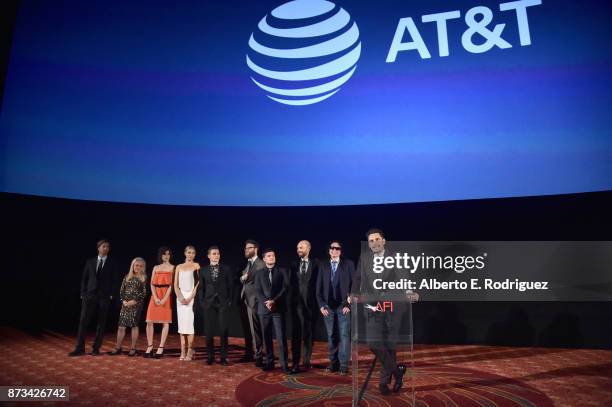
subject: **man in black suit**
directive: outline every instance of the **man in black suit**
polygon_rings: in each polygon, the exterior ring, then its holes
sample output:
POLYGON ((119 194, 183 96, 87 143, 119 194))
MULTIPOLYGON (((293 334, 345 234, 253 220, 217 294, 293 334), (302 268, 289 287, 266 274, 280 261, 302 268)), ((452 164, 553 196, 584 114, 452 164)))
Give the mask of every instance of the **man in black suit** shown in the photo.
POLYGON ((330 372, 339 371, 341 375, 347 375, 350 355, 350 309, 348 300, 352 287, 353 274, 355 270, 353 261, 342 257, 342 244, 337 241, 332 241, 329 246, 329 261, 320 261, 316 289, 316 295, 320 311, 324 318, 328 337, 329 365, 326 370, 330 372))
POLYGON ((255 288, 255 278, 259 271, 265 268, 264 262, 258 257, 259 244, 254 240, 250 239, 245 242, 244 255, 247 260, 247 264, 241 274, 240 281, 242 285, 240 300, 240 312, 243 330, 245 337, 245 355, 239 362, 250 362, 254 360, 257 367, 263 367, 263 349, 262 330, 260 320, 257 313, 257 305, 258 299, 257 292, 255 288))
POLYGON ((303 365, 305 369, 311 369, 311 361, 313 341, 313 333, 315 329, 317 307, 316 292, 317 271, 318 261, 309 257, 311 249, 311 245, 309 241, 303 240, 297 244, 297 252, 299 259, 291 264, 289 271, 289 292, 287 304, 289 308, 292 324, 292 360, 293 364, 292 373, 298 373, 301 355, 302 341, 304 348, 304 354, 303 365))
MULTIPOLYGON (((394 312, 379 312, 374 304, 367 304, 371 314, 367 316, 365 326, 368 345, 381 364, 379 390, 384 395, 389 395, 391 391, 388 386, 391 382, 392 377, 396 377, 393 387, 393 392, 399 392, 403 384, 403 379, 406 369, 404 365, 397 363, 397 353, 396 348, 399 338, 402 319, 407 312, 411 312, 411 307, 405 301, 394 301, 394 312)), ((372 297, 379 297, 383 301, 393 298, 397 293, 374 288, 374 279, 380 279, 386 282, 396 282, 401 280, 401 273, 397 272, 395 268, 385 268, 382 273, 373 273, 374 257, 396 256, 385 248, 386 240, 382 230, 374 228, 365 233, 370 251, 361 255, 353 285, 358 292, 372 297)), ((418 294, 409 291, 405 293, 410 301, 418 301, 418 294)))
POLYGON ((231 271, 229 267, 220 263, 220 250, 218 246, 209 246, 207 253, 210 264, 199 273, 200 283, 200 292, 199 301, 204 311, 203 316, 206 336, 207 360, 206 364, 210 365, 214 363, 214 326, 216 321, 220 332, 220 363, 224 366, 228 364, 227 359, 228 331, 228 321, 229 315, 228 311, 233 297, 232 280, 231 271))
POLYGON ((274 369, 274 361, 273 334, 275 334, 279 345, 281 367, 284 373, 290 373, 287 361, 287 344, 285 332, 285 297, 288 287, 285 270, 276 266, 275 252, 271 249, 266 249, 263 253, 263 260, 265 264, 265 268, 259 271, 255 277, 255 284, 258 297, 258 312, 261 322, 264 338, 266 354, 266 363, 262 369, 266 371, 274 369))
POLYGON ((86 331, 95 311, 97 310, 97 325, 96 334, 93 346, 92 355, 99 355, 103 339, 109 306, 116 288, 118 280, 118 275, 117 270, 113 261, 109 255, 110 247, 110 242, 104 239, 97 242, 98 255, 87 260, 82 274, 80 296, 82 301, 76 347, 68 356, 79 356, 85 354, 85 339, 86 331))

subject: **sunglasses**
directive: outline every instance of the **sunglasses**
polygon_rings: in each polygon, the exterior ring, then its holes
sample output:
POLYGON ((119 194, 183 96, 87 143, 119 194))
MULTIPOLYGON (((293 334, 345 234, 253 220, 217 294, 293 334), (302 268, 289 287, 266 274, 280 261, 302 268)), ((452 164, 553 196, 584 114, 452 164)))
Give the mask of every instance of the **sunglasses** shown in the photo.
POLYGON ((342 250, 342 248, 337 246, 330 246, 329 249, 332 250, 342 250))

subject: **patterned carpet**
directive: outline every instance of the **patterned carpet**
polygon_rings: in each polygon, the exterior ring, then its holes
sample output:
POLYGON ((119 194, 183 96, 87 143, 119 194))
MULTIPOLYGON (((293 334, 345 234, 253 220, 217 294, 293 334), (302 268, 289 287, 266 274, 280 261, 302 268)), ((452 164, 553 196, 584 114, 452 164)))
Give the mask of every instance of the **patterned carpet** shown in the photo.
MULTIPOLYGON (((351 376, 342 378, 334 374, 326 374, 322 368, 326 365, 326 345, 321 342, 316 343, 314 361, 316 368, 305 374, 288 377, 277 371, 265 374, 250 364, 231 363, 243 355, 241 338, 230 339, 230 366, 204 365, 203 337, 196 337, 197 357, 195 361, 178 361, 179 337, 173 334, 168 340, 166 356, 160 360, 145 359, 141 357, 111 356, 67 358, 67 353, 74 347, 74 338, 52 332, 36 335, 5 327, 0 329, 0 343, 5 354, 0 360, 0 385, 70 385, 70 403, 95 406, 151 405, 262 406, 350 406, 351 376)), ((424 346, 415 346, 415 372, 401 393, 383 397, 375 391, 375 376, 364 398, 366 406, 501 406, 612 406, 612 351, 498 347, 486 346, 424 346), (414 389, 415 401, 414 405, 410 389, 414 389)), ((113 349, 113 336, 108 334, 102 351, 113 349)), ((138 348, 144 352, 146 341, 142 334, 138 348)), ((25 403, 12 403, 21 407, 25 403)))

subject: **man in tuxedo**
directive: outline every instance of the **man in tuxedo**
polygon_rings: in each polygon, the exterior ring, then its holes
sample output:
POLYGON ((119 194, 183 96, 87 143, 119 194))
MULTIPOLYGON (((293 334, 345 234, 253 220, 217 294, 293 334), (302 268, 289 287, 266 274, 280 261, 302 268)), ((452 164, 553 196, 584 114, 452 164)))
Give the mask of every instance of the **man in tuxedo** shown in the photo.
MULTIPOLYGON (((403 384, 403 379, 406 369, 404 365, 397 363, 397 355, 396 348, 399 338, 402 319, 407 312, 411 312, 411 307, 404 301, 394 301, 394 312, 384 312, 378 311, 376 306, 369 304, 365 327, 368 345, 381 364, 379 390, 384 395, 389 395, 391 391, 388 386, 394 376, 393 392, 399 392, 403 384)), ((386 241, 383 231, 377 228, 372 228, 366 234, 370 251, 361 254, 353 285, 358 292, 372 297, 380 297, 381 301, 388 300, 398 295, 396 292, 375 289, 373 283, 375 279, 381 279, 386 282, 400 281, 402 275, 393 268, 386 268, 383 272, 378 274, 373 272, 374 257, 396 256, 395 254, 385 250, 386 241)), ((418 300, 418 294, 409 291, 405 293, 412 302, 418 300)))
POLYGON ((263 367, 263 349, 262 330, 259 318, 257 312, 258 295, 255 287, 255 278, 259 271, 265 268, 264 262, 258 257, 259 244, 254 240, 250 239, 245 242, 244 255, 247 260, 247 264, 241 274, 240 281, 242 286, 240 300, 240 312, 243 330, 245 337, 245 355, 239 362, 250 362, 254 360, 257 367, 263 367))
POLYGON ((68 356, 79 356, 85 354, 85 337, 87 328, 95 312, 97 311, 97 323, 96 334, 91 355, 95 356, 100 355, 100 348, 102 344, 109 307, 115 291, 118 280, 118 272, 112 259, 109 255, 110 247, 110 241, 103 239, 97 242, 97 247, 98 255, 87 260, 82 274, 80 295, 81 301, 81 310, 76 347, 68 356))
POLYGON ((199 301, 204 311, 203 316, 206 336, 207 360, 206 364, 210 365, 214 363, 214 326, 216 321, 220 332, 220 363, 224 366, 228 364, 227 360, 228 328, 229 309, 233 295, 231 272, 229 267, 220 263, 220 250, 218 246, 210 246, 207 252, 207 256, 210 264, 199 273, 200 283, 200 290, 199 301))
POLYGON ((266 363, 263 367, 263 371, 274 370, 274 359, 273 336, 275 334, 279 346, 281 367, 284 373, 290 373, 287 361, 287 344, 285 330, 285 296, 288 288, 285 270, 276 266, 276 259, 274 250, 270 249, 266 249, 263 253, 263 260, 266 266, 255 275, 255 285, 258 298, 258 311, 263 331, 266 354, 266 363))
POLYGON ((341 375, 347 375, 350 355, 350 309, 348 300, 352 287, 352 282, 354 271, 354 263, 350 260, 342 257, 342 244, 338 241, 332 241, 329 245, 329 261, 320 261, 316 289, 316 295, 320 311, 324 318, 328 338, 329 364, 326 370, 330 372, 339 371, 341 375))
POLYGON ((303 240, 297 244, 298 260, 291 263, 289 271, 289 293, 287 302, 292 323, 292 373, 298 373, 302 347, 302 342, 304 347, 304 354, 303 365, 305 369, 310 369, 313 343, 313 335, 317 315, 316 286, 318 260, 310 258, 311 245, 309 241, 303 240))

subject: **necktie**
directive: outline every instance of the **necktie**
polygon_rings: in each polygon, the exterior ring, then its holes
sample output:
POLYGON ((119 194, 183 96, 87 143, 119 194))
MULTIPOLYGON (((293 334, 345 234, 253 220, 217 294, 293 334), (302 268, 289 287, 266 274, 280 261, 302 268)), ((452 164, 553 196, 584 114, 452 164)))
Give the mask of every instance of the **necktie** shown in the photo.
POLYGON ((302 275, 306 273, 307 265, 306 261, 303 258, 301 261, 300 270, 300 274, 302 274, 302 275))
POLYGON ((335 277, 338 262, 336 261, 332 261, 332 279, 336 278, 335 277))
POLYGON ((103 267, 104 262, 102 258, 99 258, 96 270, 96 274, 99 274, 103 267))
POLYGON ((269 277, 270 285, 272 285, 272 269, 269 269, 269 277))

